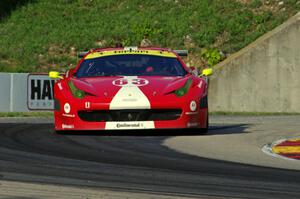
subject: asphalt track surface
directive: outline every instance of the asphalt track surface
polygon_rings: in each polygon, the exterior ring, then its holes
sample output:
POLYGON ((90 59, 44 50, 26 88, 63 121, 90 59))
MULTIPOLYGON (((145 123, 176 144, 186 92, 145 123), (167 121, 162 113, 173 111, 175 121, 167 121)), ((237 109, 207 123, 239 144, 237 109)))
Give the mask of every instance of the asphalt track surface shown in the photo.
MULTIPOLYGON (((287 198, 300 198, 300 172, 296 171, 246 165, 202 158, 176 152, 162 145, 165 139, 175 136, 186 135, 186 133, 181 131, 173 132, 169 131, 159 132, 145 131, 137 132, 110 132, 106 134, 100 132, 87 135, 83 134, 58 135, 53 132, 53 125, 48 123, 36 124, 1 123, 0 128, 1 137, 0 148, 0 180, 30 182, 61 185, 103 188, 117 191, 142 192, 175 196, 203 198, 207 197, 238 198, 262 198, 266 199, 287 198)), ((208 132, 214 133, 215 129, 228 129, 228 125, 216 128, 213 124, 208 132)))

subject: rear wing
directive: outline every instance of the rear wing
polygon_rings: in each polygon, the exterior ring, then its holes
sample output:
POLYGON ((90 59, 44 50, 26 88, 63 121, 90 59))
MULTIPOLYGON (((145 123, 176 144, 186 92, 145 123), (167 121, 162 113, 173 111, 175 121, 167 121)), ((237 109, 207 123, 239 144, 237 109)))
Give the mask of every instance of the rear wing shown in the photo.
POLYGON ((172 50, 180 56, 188 56, 188 50, 172 50))
POLYGON ((79 58, 83 58, 89 51, 85 51, 83 52, 79 52, 78 55, 79 58))
MULTIPOLYGON (((188 50, 169 50, 175 52, 177 55, 182 56, 188 56, 188 50)), ((89 51, 82 51, 84 52, 79 52, 78 55, 79 58, 83 58, 89 51)))

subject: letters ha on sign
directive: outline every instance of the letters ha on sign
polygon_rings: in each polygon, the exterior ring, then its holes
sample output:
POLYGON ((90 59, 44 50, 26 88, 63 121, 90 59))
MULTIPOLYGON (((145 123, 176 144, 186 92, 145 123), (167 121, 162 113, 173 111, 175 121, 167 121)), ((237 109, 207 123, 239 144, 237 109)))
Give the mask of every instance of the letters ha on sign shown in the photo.
POLYGON ((54 108, 53 89, 55 81, 56 80, 51 80, 48 76, 48 74, 30 74, 28 75, 27 84, 27 99, 28 109, 31 110, 53 110, 54 108))

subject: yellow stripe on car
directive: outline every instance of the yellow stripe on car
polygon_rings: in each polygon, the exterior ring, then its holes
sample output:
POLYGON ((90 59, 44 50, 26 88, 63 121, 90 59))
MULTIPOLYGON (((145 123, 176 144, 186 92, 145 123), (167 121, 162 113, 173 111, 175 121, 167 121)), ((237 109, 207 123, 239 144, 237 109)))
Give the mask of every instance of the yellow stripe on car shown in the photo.
POLYGON ((103 51, 93 52, 89 54, 84 58, 87 59, 91 59, 108 56, 119 55, 138 54, 145 55, 149 55, 165 57, 176 58, 176 55, 173 53, 168 51, 150 50, 112 50, 108 51, 103 51))

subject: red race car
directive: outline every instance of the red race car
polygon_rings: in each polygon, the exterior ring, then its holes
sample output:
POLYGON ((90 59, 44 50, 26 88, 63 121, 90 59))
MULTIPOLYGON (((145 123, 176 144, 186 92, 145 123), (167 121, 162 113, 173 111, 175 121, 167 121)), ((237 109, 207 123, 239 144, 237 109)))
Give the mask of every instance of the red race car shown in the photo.
POLYGON ((56 131, 79 130, 100 130, 157 129, 182 129, 186 128, 199 129, 203 133, 207 132, 208 125, 207 76, 212 73, 212 69, 205 69, 199 77, 194 73, 197 71, 187 67, 180 57, 184 51, 173 51, 169 49, 157 48, 148 48, 127 47, 123 48, 112 48, 98 49, 87 52, 79 62, 76 68, 68 70, 65 75, 61 76, 58 72, 53 71, 49 73, 50 78, 58 79, 55 84, 54 89, 55 108, 54 113, 56 131))

